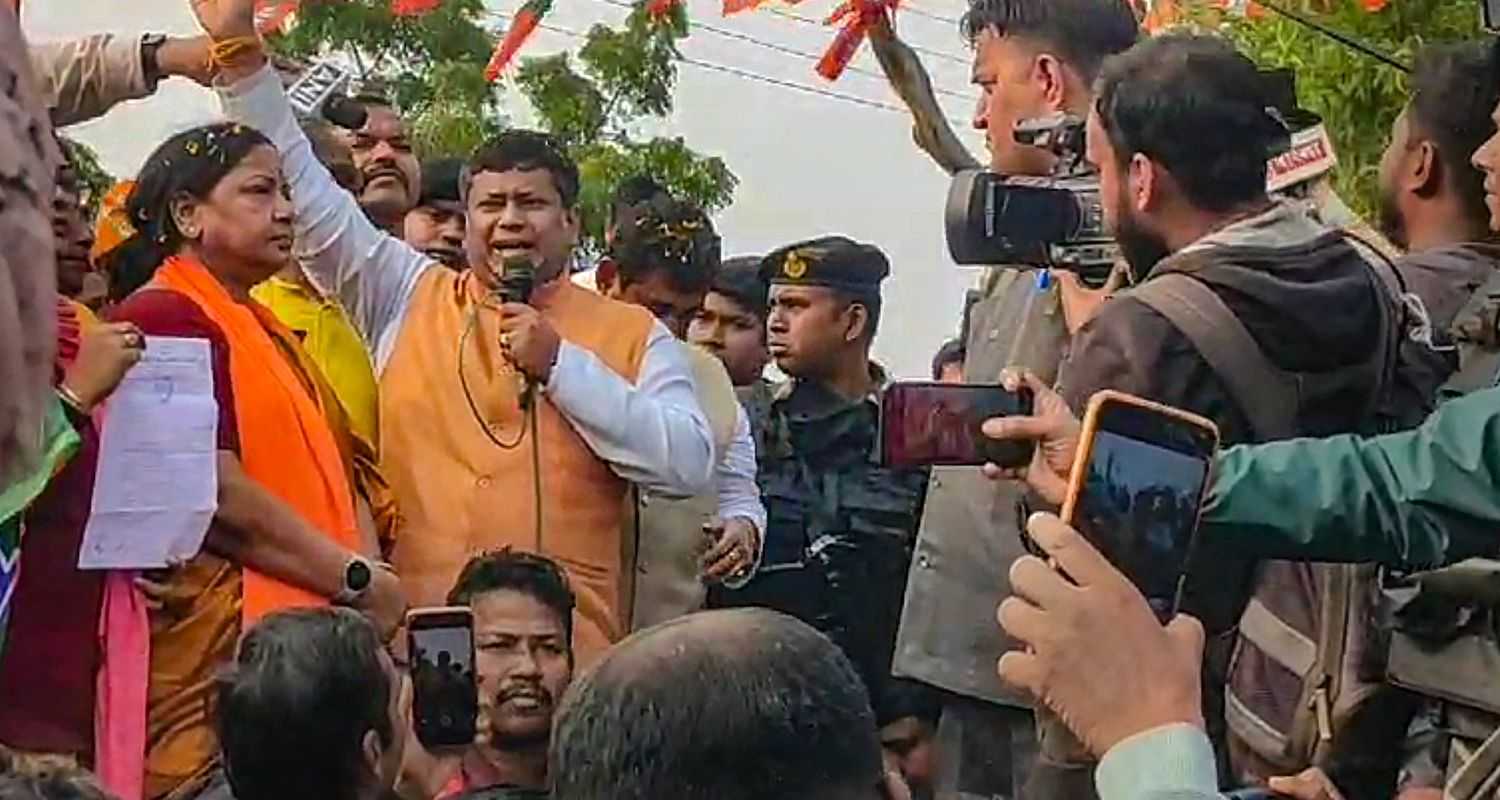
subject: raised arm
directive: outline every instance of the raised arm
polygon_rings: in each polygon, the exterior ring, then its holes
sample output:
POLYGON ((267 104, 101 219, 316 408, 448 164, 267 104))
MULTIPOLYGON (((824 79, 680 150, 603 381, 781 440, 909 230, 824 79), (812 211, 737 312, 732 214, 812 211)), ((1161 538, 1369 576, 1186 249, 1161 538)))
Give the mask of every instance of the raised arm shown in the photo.
POLYGON ((295 212, 296 256, 317 288, 340 299, 372 351, 378 373, 389 357, 420 274, 435 264, 427 256, 374 226, 365 216, 354 197, 340 187, 316 157, 295 118, 278 75, 266 64, 247 75, 225 74, 233 82, 219 86, 218 91, 227 117, 266 133, 281 154, 283 171, 290 186, 295 212))
POLYGON ((1491 389, 1448 402, 1416 430, 1376 437, 1339 436, 1326 439, 1306 439, 1229 449, 1217 460, 1215 483, 1202 522, 1201 543, 1261 557, 1322 561, 1376 561, 1408 568, 1425 568, 1500 551, 1500 399, 1500 389, 1491 389))

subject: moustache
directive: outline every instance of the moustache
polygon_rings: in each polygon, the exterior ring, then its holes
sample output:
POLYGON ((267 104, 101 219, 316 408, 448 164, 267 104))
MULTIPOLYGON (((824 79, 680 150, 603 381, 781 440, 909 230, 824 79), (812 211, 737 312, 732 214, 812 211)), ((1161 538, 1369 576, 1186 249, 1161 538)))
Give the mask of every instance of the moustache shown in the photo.
POLYGON ((408 186, 406 175, 397 168, 391 165, 374 165, 363 172, 364 182, 367 185, 381 178, 388 177, 393 177, 399 181, 404 188, 408 186))
POLYGON ((553 705, 553 698, 551 693, 539 684, 523 683, 503 687, 496 693, 495 702, 497 706, 514 699, 523 698, 536 700, 542 704, 549 707, 553 705))

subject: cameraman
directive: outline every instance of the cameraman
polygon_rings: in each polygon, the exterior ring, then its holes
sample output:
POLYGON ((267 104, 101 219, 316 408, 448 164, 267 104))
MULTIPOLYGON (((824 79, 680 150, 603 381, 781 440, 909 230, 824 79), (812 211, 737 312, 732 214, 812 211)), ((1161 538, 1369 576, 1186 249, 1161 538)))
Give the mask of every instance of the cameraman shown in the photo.
MULTIPOLYGON (((1036 749, 1034 725, 1027 701, 1001 687, 991 665, 1014 645, 989 623, 995 606, 1007 592, 1006 569, 1020 554, 1016 510, 1022 491, 1012 484, 993 489, 974 468, 935 469, 909 577, 893 672, 947 691, 937 737, 943 757, 936 785, 938 797, 1015 797, 1020 793, 1036 749)), ((1048 176, 1057 158, 1049 151, 1016 142, 1013 132, 1018 122, 1062 112, 1084 117, 1093 102, 1090 88, 1105 58, 1128 49, 1137 39, 1137 22, 1125 0, 972 0, 961 29, 974 50, 973 81, 982 90, 973 125, 986 133, 992 171, 1005 174, 1048 176)), ((1024 366, 1050 380, 1055 375, 1071 331, 1081 320, 1069 320, 1073 297, 1084 297, 1070 274, 1050 281, 1039 268, 1022 265, 992 267, 983 285, 983 296, 971 310, 962 374, 967 381, 993 383, 1004 366, 1024 366)))
MULTIPOLYGON (((1147 40, 1106 64, 1087 128, 1087 157, 1099 170, 1105 225, 1115 237, 1139 284, 1107 302, 1078 333, 1058 380, 1059 392, 1078 411, 1099 390, 1116 389, 1195 412, 1214 421, 1228 444, 1373 430, 1385 408, 1386 378, 1395 368, 1400 312, 1381 275, 1390 272, 1343 235, 1316 222, 1301 204, 1271 201, 1266 192, 1266 159, 1287 144, 1287 129, 1273 109, 1254 64, 1217 37, 1172 35, 1147 40)), ((1184 609, 1203 620, 1212 640, 1206 665, 1205 715, 1211 737, 1224 745, 1223 697, 1231 635, 1252 589, 1252 562, 1213 555, 1192 562, 1185 589, 1184 609)), ((1269 590, 1278 585, 1261 576, 1256 584, 1269 590)))

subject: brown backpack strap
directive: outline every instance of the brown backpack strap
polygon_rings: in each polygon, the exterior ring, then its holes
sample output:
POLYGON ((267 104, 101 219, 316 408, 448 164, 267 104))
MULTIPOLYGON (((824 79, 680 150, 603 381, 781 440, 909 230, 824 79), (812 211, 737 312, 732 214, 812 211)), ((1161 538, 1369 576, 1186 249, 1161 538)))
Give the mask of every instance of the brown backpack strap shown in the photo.
POLYGON ((1261 438, 1270 440, 1295 436, 1299 394, 1297 379, 1269 361, 1255 339, 1216 293, 1202 282, 1183 273, 1169 272, 1153 277, 1127 293, 1163 316, 1188 339, 1214 372, 1227 386, 1234 400, 1261 438))

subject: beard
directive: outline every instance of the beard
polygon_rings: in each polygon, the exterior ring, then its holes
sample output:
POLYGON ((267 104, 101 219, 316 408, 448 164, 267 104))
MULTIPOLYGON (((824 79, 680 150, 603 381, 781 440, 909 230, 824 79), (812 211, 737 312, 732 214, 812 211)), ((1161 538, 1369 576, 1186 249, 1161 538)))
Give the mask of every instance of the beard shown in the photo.
POLYGON ((1172 251, 1161 236, 1149 230, 1139 222, 1133 211, 1128 210, 1128 205, 1122 202, 1120 206, 1122 212, 1116 226, 1115 239, 1121 250, 1122 255, 1130 269, 1133 282, 1143 281, 1158 263, 1170 255, 1172 251))
POLYGON ((1381 190, 1377 210, 1378 229, 1390 242, 1405 251, 1409 246, 1405 220, 1392 195, 1389 191, 1381 190))

